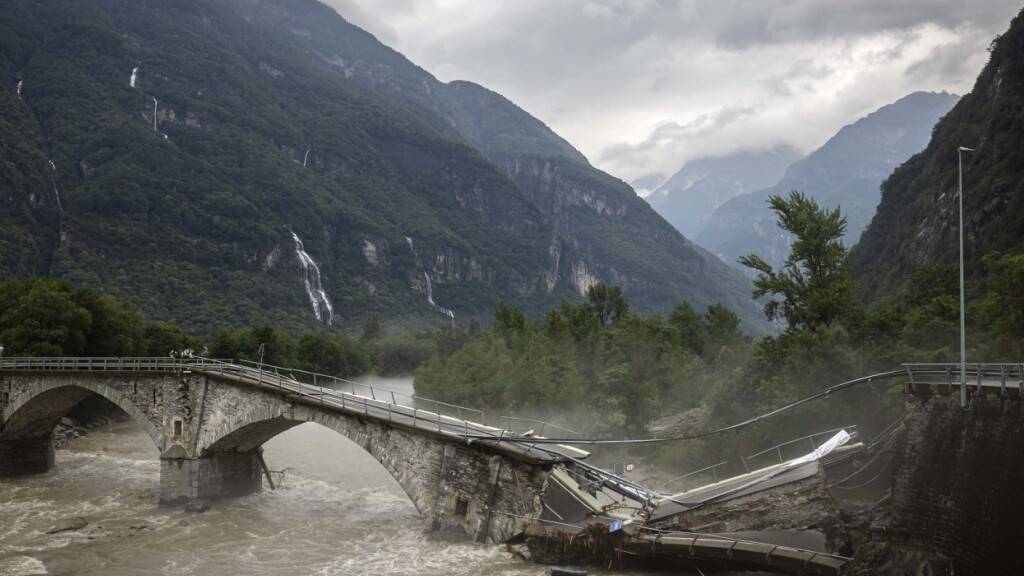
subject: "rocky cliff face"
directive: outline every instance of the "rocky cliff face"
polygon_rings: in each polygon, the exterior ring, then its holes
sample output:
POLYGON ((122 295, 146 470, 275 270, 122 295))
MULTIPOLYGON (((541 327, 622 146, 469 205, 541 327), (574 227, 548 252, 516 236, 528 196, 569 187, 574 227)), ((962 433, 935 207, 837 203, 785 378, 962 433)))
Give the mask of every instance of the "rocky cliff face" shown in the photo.
POLYGON ((935 124, 958 100, 951 94, 918 92, 907 96, 874 112, 841 130, 821 147, 788 168, 781 181, 771 187, 733 198, 715 211, 706 227, 697 238, 698 242, 731 264, 746 254, 757 254, 774 266, 780 265, 788 255, 790 238, 776 226, 774 214, 769 210, 767 200, 770 195, 784 195, 793 190, 801 191, 828 207, 840 207, 849 224, 844 241, 848 247, 855 244, 872 216, 878 203, 880 183, 900 164, 925 147, 935 124))
POLYGON ((867 299, 879 298, 900 285, 906 275, 922 265, 937 262, 956 263, 958 248, 958 164, 957 151, 960 146, 975 148, 977 152, 964 154, 964 182, 965 244, 968 276, 981 273, 980 257, 993 251, 1016 251, 1024 249, 1024 150, 1020 144, 1024 139, 1024 16, 1018 14, 1007 32, 993 43, 990 61, 979 76, 973 89, 938 124, 927 148, 897 169, 883 184, 880 207, 852 254, 856 276, 867 299))
POLYGON ((444 84, 318 2, 302 0, 171 1, 162 3, 44 1, 14 5, 0 15, 0 80, 7 89, 0 97, 0 128, 6 145, 0 152, 0 174, 9 200, 0 210, 0 278, 49 273, 104 290, 140 307, 153 320, 174 320, 201 334, 230 326, 267 322, 294 329, 315 326, 317 307, 333 309, 334 326, 351 326, 373 312, 390 322, 420 325, 489 314, 502 297, 535 313, 563 298, 575 298, 596 281, 621 283, 640 311, 666 309, 685 299, 699 306, 720 301, 738 310, 751 330, 759 325, 745 279, 675 233, 624 184, 592 168, 580 154, 545 125, 497 94, 467 82, 444 84))
POLYGON ((653 309, 668 309, 680 303, 675 286, 704 283, 708 288, 722 286, 725 290, 691 294, 686 298, 698 308, 719 302, 737 311, 748 330, 760 331, 762 327, 755 304, 749 297, 746 281, 726 265, 698 246, 686 239, 661 218, 624 183, 598 171, 563 158, 516 159, 504 167, 516 185, 541 211, 552 225, 549 247, 550 263, 548 286, 553 295, 561 285, 582 295, 593 282, 602 281, 621 285, 629 298, 653 309))

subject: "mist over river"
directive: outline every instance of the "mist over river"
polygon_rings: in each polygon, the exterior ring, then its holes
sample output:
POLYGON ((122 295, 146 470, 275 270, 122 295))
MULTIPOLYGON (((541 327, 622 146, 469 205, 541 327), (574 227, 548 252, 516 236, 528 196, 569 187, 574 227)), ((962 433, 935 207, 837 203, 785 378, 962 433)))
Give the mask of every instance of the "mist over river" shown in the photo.
MULTIPOLYGON (((181 575, 300 575, 541 576, 549 569, 517 559, 500 546, 443 543, 428 540, 422 533, 422 523, 412 504, 385 470, 359 447, 334 432, 314 424, 303 424, 276 437, 265 445, 265 457, 271 470, 286 469, 283 486, 251 496, 214 502, 209 512, 188 515, 179 508, 158 508, 159 455, 146 433, 132 422, 110 425, 77 439, 57 454, 57 465, 48 475, 0 480, 0 575, 13 576, 42 574, 88 576, 181 575), (89 520, 86 528, 49 535, 45 532, 63 519, 76 516, 89 520)), ((409 381, 391 383, 392 387, 412 389, 409 381)))

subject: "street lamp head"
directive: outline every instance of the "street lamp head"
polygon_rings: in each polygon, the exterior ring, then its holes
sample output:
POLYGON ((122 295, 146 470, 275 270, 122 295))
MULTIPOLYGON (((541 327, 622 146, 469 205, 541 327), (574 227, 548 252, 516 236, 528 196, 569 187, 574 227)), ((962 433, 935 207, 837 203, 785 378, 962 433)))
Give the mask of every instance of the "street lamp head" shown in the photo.
POLYGON ((959 148, 960 151, 973 152, 976 150, 974 149, 961 146, 959 148))

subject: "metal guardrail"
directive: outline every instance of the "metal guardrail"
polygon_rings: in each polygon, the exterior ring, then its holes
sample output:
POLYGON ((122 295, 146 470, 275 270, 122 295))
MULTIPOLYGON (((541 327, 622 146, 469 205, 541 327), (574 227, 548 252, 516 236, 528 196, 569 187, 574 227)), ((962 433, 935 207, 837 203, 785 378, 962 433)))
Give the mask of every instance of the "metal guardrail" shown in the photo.
MULTIPOLYGON (((1024 394, 1024 363, 967 363, 966 368, 967 381, 966 385, 981 393, 985 387, 999 387, 1001 395, 1005 397, 1010 384, 1014 384, 1019 393, 1024 394)), ((960 385, 960 373, 961 365, 957 363, 909 363, 903 365, 908 379, 907 386, 912 391, 916 391, 919 385, 930 386, 933 391, 938 392, 941 386, 947 387, 947 392, 960 385)))
POLYGON ((669 479, 663 483, 664 487, 660 491, 665 494, 672 494, 679 491, 671 489, 673 485, 699 475, 711 471, 713 478, 713 483, 719 482, 718 469, 726 465, 730 462, 727 460, 696 470, 692 471, 677 477, 669 479))
POLYGON ((352 395, 371 398, 373 400, 390 399, 392 404, 418 407, 425 404, 433 407, 436 414, 442 414, 462 420, 469 420, 468 416, 474 415, 479 418, 471 421, 487 425, 487 414, 482 410, 448 403, 380 386, 376 386, 339 377, 298 369, 282 367, 245 360, 238 360, 237 364, 270 372, 280 377, 316 387, 328 387, 333 390, 350 389, 352 395))
POLYGON ((532 435, 543 436, 546 429, 552 429, 568 434, 564 437, 570 438, 579 434, 577 431, 543 420, 531 418, 503 415, 498 417, 501 423, 500 428, 513 432, 524 434, 528 433, 532 435), (524 429, 515 428, 520 423, 526 424, 524 429))
POLYGON ((65 357, 40 358, 32 357, 0 357, 0 370, 19 371, 92 372, 112 371, 143 372, 170 372, 193 371, 223 376, 262 386, 269 386, 301 396, 315 402, 433 432, 455 436, 469 441, 484 436, 515 445, 527 453, 542 457, 560 457, 559 451, 533 446, 528 437, 521 437, 515 433, 464 418, 463 414, 480 414, 483 420, 483 411, 432 400, 393 390, 387 390, 333 376, 246 361, 235 363, 227 360, 198 357, 169 358, 65 357), (458 414, 453 416, 444 413, 443 407, 458 414), (433 411, 420 407, 425 403, 434 407, 433 411), (403 404, 400 400, 409 399, 410 405, 403 404))

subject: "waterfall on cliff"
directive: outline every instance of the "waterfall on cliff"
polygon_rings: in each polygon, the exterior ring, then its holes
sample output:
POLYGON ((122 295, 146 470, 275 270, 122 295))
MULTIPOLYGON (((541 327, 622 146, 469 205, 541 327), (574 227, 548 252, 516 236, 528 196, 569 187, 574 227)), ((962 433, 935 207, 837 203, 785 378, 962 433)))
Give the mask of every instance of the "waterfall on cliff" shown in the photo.
POLYGON ((19 99, 22 99, 22 97, 23 81, 19 81, 17 84, 16 90, 16 94, 19 99))
POLYGON ((455 317, 453 311, 445 307, 436 304, 433 298, 432 289, 432 283, 429 275, 425 269, 423 273, 425 278, 428 303, 442 314, 454 321, 455 317))
MULTIPOLYGON (((454 312, 450 309, 439 305, 434 301, 432 287, 432 281, 425 267, 422 270, 425 281, 427 300, 430 306, 454 322, 455 318, 454 312)), ((413 239, 405 235, 405 239, 418 263, 419 259, 415 249, 413 239)))
POLYGON ((303 270, 303 277, 304 285, 316 319, 329 325, 333 325, 333 308, 322 286, 320 271, 318 266, 309 254, 305 251, 303 242, 295 232, 291 231, 295 247, 295 251, 303 270))
POLYGON ((137 66, 133 68, 130 79, 130 88, 135 88, 136 86, 137 77, 137 73, 139 69, 139 66, 137 66))
POLYGON ((307 167, 310 153, 310 149, 307 149, 304 156, 303 163, 304 164, 302 164, 304 168, 307 167))
POLYGON ((62 214, 64 212, 58 189, 56 181, 55 173, 56 169, 54 162, 52 160, 48 160, 51 171, 51 181, 55 199, 59 210, 62 214))

